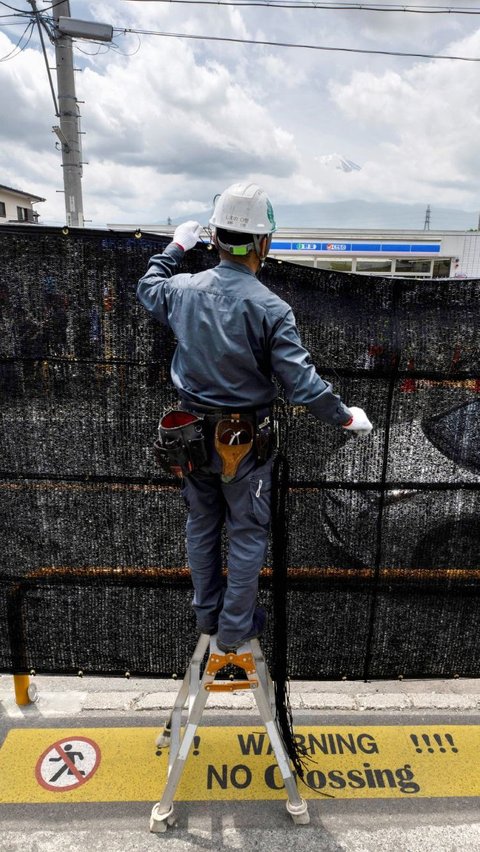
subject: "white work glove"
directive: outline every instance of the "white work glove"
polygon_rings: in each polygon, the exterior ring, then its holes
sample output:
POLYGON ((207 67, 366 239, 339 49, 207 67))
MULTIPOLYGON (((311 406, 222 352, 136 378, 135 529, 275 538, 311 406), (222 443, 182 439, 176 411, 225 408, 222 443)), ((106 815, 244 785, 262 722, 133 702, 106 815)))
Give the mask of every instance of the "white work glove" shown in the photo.
POLYGON ((175 231, 173 237, 173 241, 181 247, 185 251, 186 251, 192 248, 197 244, 202 228, 201 224, 195 221, 191 220, 178 226, 175 231))
POLYGON ((342 427, 347 430, 355 432, 358 436, 363 436, 367 435, 371 432, 373 427, 364 410, 357 407, 349 407, 349 410, 352 417, 351 423, 342 427))

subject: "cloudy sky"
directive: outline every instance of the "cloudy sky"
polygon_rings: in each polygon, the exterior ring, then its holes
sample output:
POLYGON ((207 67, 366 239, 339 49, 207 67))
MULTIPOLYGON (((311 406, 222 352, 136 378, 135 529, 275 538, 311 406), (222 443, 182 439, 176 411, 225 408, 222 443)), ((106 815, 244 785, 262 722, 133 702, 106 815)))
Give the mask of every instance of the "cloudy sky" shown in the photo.
MULTIPOLYGON (((265 186, 274 205, 355 200, 426 204, 478 211, 480 202, 480 62, 417 58, 177 38, 116 32, 113 48, 75 41, 76 86, 81 106, 85 166, 83 184, 85 217, 98 227, 111 223, 155 223, 211 208, 214 195, 236 180, 253 180, 265 186), (324 162, 337 153, 362 167, 346 173, 324 162)), ((148 0, 71 0, 71 17, 110 23, 116 28, 366 50, 480 57, 480 15, 392 12, 393 2, 380 3, 390 11, 298 8, 309 0, 290 0, 290 8, 241 4, 240 0, 230 0, 230 5, 148 0)), ((37 30, 33 31, 27 47, 8 56, 29 22, 17 12, 32 12, 28 0, 6 0, 0 11, 0 182, 47 198, 38 208, 44 225, 65 222, 61 160, 51 128, 57 122, 37 30)), ((422 8, 480 9, 479 0, 445 1, 422 0, 422 8)), ((51 1, 36 0, 40 12, 51 15, 51 1)), ((53 47, 47 39, 49 62, 54 65, 53 47)))

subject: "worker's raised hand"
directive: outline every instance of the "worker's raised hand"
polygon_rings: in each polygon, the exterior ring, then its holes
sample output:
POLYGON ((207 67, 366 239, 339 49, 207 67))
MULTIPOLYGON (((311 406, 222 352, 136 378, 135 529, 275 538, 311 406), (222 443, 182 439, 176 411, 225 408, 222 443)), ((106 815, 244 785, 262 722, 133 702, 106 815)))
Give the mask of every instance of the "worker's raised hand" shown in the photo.
POLYGON ((367 435, 371 432, 373 427, 366 414, 363 409, 356 407, 349 407, 352 418, 348 424, 342 427, 348 430, 355 432, 358 436, 363 436, 367 435))
POLYGON ((202 228, 201 224, 192 220, 190 220, 178 226, 174 232, 173 241, 185 251, 186 251, 192 248, 197 244, 202 228))

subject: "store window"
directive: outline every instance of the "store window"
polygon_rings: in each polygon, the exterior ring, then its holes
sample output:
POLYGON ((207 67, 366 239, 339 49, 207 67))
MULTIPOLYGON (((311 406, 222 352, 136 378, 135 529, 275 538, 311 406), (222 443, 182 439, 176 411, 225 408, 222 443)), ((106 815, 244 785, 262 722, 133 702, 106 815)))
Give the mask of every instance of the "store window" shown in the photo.
POLYGON ((308 257, 294 258, 290 256, 288 257, 277 258, 277 260, 281 260, 283 262, 287 262, 292 263, 298 265, 308 266, 313 267, 315 262, 313 257, 308 257))
POLYGON ((396 273, 415 275, 422 274, 422 275, 431 273, 431 260, 417 260, 402 258, 398 258, 395 262, 395 269, 396 273))
POLYGON ((342 260, 320 259, 316 259, 316 267, 320 269, 324 269, 343 272, 351 272, 352 268, 352 260, 342 260))
POLYGON ((356 272, 375 274, 391 274, 392 268, 392 263, 391 259, 387 258, 378 259, 374 258, 365 258, 356 260, 356 272))
POLYGON ((451 274, 451 258, 442 258, 433 262, 433 267, 432 278, 449 278, 451 274))

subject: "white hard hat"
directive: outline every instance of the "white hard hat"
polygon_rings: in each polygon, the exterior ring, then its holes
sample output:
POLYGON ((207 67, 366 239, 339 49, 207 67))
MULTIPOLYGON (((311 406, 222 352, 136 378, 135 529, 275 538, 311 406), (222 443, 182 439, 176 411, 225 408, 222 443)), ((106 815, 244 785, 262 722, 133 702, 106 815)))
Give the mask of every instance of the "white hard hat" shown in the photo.
POLYGON ((257 235, 265 235, 272 234, 276 228, 272 206, 266 193, 261 187, 255 184, 236 183, 227 188, 218 198, 210 222, 213 227, 235 232, 257 235))

